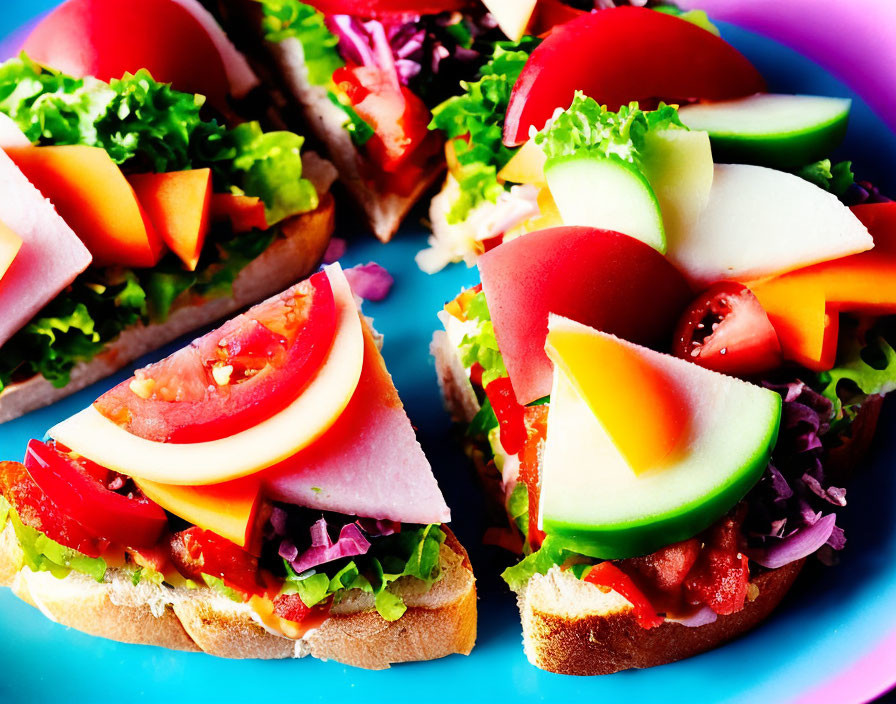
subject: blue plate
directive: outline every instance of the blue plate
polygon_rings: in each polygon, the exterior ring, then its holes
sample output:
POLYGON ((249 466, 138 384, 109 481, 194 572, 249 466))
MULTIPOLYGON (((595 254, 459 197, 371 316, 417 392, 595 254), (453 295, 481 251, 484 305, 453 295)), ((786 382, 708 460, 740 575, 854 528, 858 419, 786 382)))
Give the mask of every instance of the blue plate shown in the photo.
MULTIPOLYGON (((449 420, 442 409, 428 345, 440 306, 463 287, 477 282, 477 272, 457 265, 433 277, 420 273, 412 258, 426 241, 418 210, 394 242, 386 247, 361 234, 343 201, 339 234, 349 236, 350 246, 343 265, 377 260, 395 275, 395 288, 386 302, 364 306, 386 337, 384 355, 453 511, 455 530, 470 551, 479 580, 480 602, 479 639, 473 655, 405 665, 374 673, 316 661, 231 661, 97 639, 54 624, 6 590, 0 590, 0 702, 94 701, 106 696, 164 701, 244 702, 267 698, 312 701, 402 700, 426 702, 535 700, 700 702, 788 702, 806 698, 843 702, 867 700, 896 680, 894 648, 879 650, 896 632, 896 481, 891 468, 896 452, 894 408, 886 407, 873 457, 850 488, 850 504, 842 519, 850 540, 838 568, 810 570, 771 619, 754 632, 712 652, 663 667, 596 678, 576 678, 540 672, 524 660, 515 601, 497 577, 503 556, 479 545, 481 501, 465 458, 452 442, 449 420), (836 690, 826 687, 836 679, 836 690)), ((853 92, 812 63, 777 44, 730 26, 723 26, 725 36, 752 59, 770 81, 772 90, 852 97, 855 101, 848 137, 838 156, 853 159, 859 177, 873 180, 892 193, 896 188, 890 165, 896 163, 896 138, 853 92)), ((133 372, 129 369, 46 409, 0 427, 0 457, 21 458, 28 438, 42 436, 48 427, 92 402, 98 395, 133 372)), ((55 3, 45 0, 7 0, 0 4, 0 35, 9 33, 55 3)), ((182 342, 139 362, 145 363, 179 347, 182 342)))

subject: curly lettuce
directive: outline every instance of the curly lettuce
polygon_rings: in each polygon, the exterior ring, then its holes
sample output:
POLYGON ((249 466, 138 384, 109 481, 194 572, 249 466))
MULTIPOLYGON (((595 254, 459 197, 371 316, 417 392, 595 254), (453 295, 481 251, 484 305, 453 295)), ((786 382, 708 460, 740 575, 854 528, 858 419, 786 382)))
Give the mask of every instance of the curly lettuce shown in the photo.
POLYGON ((856 180, 852 171, 852 163, 848 161, 842 161, 832 165, 831 159, 824 159, 802 167, 795 174, 843 200, 856 180))
POLYGON ((259 0, 263 12, 262 27, 266 40, 275 43, 294 37, 301 43, 310 83, 325 86, 331 84, 333 72, 345 64, 336 50, 338 39, 326 26, 324 15, 313 7, 297 0, 259 0))
POLYGON ((474 82, 462 82, 463 94, 451 98, 434 108, 430 129, 442 130, 451 142, 458 165, 455 175, 460 185, 460 195, 449 211, 448 223, 463 222, 475 207, 484 202, 495 202, 505 187, 497 180, 497 174, 517 150, 507 148, 502 141, 503 124, 512 89, 531 53, 541 40, 533 37, 525 37, 518 42, 501 41, 496 43, 491 58, 480 69, 479 80, 474 82))
POLYGON ((569 108, 557 114, 534 139, 549 160, 575 155, 613 156, 640 167, 648 132, 675 129, 686 130, 675 107, 661 103, 657 110, 643 112, 636 101, 624 106, 616 112, 612 112, 578 90, 569 108))
POLYGON ((482 382, 483 388, 487 387, 490 382, 500 377, 509 376, 499 349, 484 292, 480 291, 471 298, 466 311, 466 319, 477 323, 477 331, 464 336, 460 344, 461 363, 467 368, 478 362, 483 367, 482 382))
POLYGON ((395 621, 403 615, 407 608, 402 599, 391 587, 401 577, 411 577, 430 585, 439 578, 440 550, 446 534, 436 525, 428 525, 413 529, 405 529, 400 532, 374 540, 368 553, 344 563, 340 560, 297 575, 288 562, 283 560, 287 571, 285 593, 297 593, 306 606, 312 607, 331 597, 337 601, 354 588, 373 595, 376 610, 386 621, 395 621))

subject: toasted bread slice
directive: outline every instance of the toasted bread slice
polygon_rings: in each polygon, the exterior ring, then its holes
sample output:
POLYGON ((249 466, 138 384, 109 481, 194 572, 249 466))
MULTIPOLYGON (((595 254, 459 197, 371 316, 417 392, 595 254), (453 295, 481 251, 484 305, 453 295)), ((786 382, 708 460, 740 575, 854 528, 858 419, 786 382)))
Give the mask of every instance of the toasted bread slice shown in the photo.
POLYGON ((363 175, 370 167, 353 143, 350 134, 344 129, 345 113, 331 102, 325 87, 312 85, 309 81, 301 42, 293 38, 274 43, 264 40, 261 25, 261 9, 255 0, 217 0, 217 9, 223 25, 247 54, 259 74, 268 82, 273 82, 299 105, 308 127, 325 146, 339 173, 339 179, 364 214, 369 226, 378 239, 385 242, 390 240, 411 208, 440 176, 446 166, 441 152, 433 156, 423 171, 424 175, 408 195, 401 195, 379 188, 363 175))
POLYGON ((616 592, 605 593, 592 584, 580 580, 570 573, 555 567, 546 575, 535 575, 518 594, 525 652, 530 662, 542 669, 562 674, 583 675, 607 674, 631 668, 646 668, 673 662, 711 649, 748 631, 766 618, 786 594, 801 570, 804 559, 756 576, 752 583, 758 590, 758 596, 737 613, 719 617, 712 623, 692 628, 669 620, 654 629, 644 629, 636 623, 631 604, 616 592))
POLYGON ((110 569, 103 584, 75 572, 62 579, 20 566, 22 555, 10 525, 0 535, 0 582, 53 621, 90 634, 125 642, 152 645, 187 651, 201 651, 221 657, 273 659, 309 656, 369 669, 384 669, 395 663, 433 659, 456 653, 469 654, 476 639, 476 585, 466 552, 451 531, 444 527, 447 538, 441 549, 441 578, 427 591, 419 580, 403 578, 396 589, 409 608, 399 620, 388 623, 375 611, 371 595, 355 590, 333 607, 330 617, 299 640, 291 640, 262 626, 248 606, 232 601, 209 588, 189 589, 160 586, 144 581, 134 586, 130 569, 110 569))
MULTIPOLYGON (((801 570, 804 559, 761 574, 752 581, 759 594, 738 613, 720 617, 713 623, 691 628, 670 620, 655 629, 645 629, 636 624, 631 603, 616 592, 605 593, 593 585, 578 579, 568 571, 552 568, 547 575, 536 575, 526 583, 517 595, 522 624, 524 647, 528 660, 541 669, 563 674, 588 675, 608 674, 626 669, 650 667, 676 661, 709 650, 750 630, 766 618, 784 597, 801 570)), ((455 420, 468 423, 477 409, 464 371, 445 333, 440 331, 435 334, 431 348, 446 407, 455 420)), ((477 470, 486 486, 491 486, 482 464, 478 463, 477 470)), ((496 501, 503 505, 503 495, 496 501)))
POLYGON ((89 362, 79 364, 72 370, 70 383, 59 389, 40 375, 5 387, 0 394, 0 424, 57 401, 113 373, 139 357, 187 333, 225 317, 236 311, 284 289, 308 275, 321 261, 334 228, 334 201, 332 195, 324 193, 316 210, 296 216, 280 224, 283 235, 241 271, 234 282, 232 296, 205 300, 181 296, 165 322, 146 325, 138 324, 126 330, 99 355, 89 362))

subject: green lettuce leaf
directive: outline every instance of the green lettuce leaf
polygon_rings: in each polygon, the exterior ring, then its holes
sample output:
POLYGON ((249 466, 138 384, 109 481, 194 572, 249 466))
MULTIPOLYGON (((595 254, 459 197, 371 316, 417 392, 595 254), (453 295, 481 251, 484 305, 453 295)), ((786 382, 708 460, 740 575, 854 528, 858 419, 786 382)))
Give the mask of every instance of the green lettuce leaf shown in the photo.
POLYGON ((4 529, 6 525, 11 507, 8 501, 4 496, 0 495, 0 532, 4 529))
POLYGON ((391 585, 403 577, 412 577, 430 585, 439 578, 440 547, 446 536, 436 524, 415 529, 407 528, 396 534, 374 539, 369 552, 345 563, 341 561, 324 565, 302 574, 296 574, 289 563, 284 561, 287 574, 284 592, 298 593, 304 605, 311 607, 332 596, 337 601, 351 589, 359 589, 374 596, 375 608, 386 621, 395 621, 405 613, 406 606, 400 596, 391 590, 391 585))
POLYGON ((477 330, 475 334, 468 334, 461 340, 460 351, 462 364, 467 368, 478 362, 483 368, 482 383, 484 388, 495 379, 509 375, 500 352, 498 346, 484 293, 479 291, 470 301, 466 314, 468 320, 477 322, 477 330))
POLYGON ((497 418, 488 398, 486 396, 479 410, 472 420, 465 432, 468 437, 488 437, 490 432, 499 426, 497 418))
POLYGON ((515 523, 522 534, 524 539, 524 544, 528 544, 529 514, 529 501, 527 485, 522 481, 517 481, 511 493, 507 498, 506 503, 506 508, 509 516, 515 523))
POLYGON ((301 42, 309 80, 314 85, 329 85, 332 81, 332 73, 344 64, 336 49, 339 39, 326 28, 324 15, 313 7, 295 0, 260 0, 263 12, 262 27, 267 41, 279 42, 289 38, 294 38, 301 42))
POLYGON ((343 128, 348 132, 354 144, 359 147, 365 145, 370 138, 374 136, 374 130, 357 112, 351 104, 342 101, 337 94, 332 91, 328 91, 328 96, 331 102, 338 107, 345 113, 347 120, 343 128))
POLYGON ((535 141, 541 148, 549 160, 566 156, 588 154, 603 157, 613 156, 640 167, 641 155, 645 147, 645 135, 651 130, 687 129, 681 121, 675 107, 662 104, 654 111, 642 111, 636 101, 621 107, 618 112, 612 112, 578 90, 570 107, 560 113, 535 137, 535 141))
POLYGON ((495 202, 504 189, 497 179, 497 174, 516 152, 502 144, 503 123, 513 86, 531 53, 541 40, 531 37, 525 37, 518 42, 497 42, 490 60, 480 69, 480 80, 473 82, 462 82, 463 94, 450 98, 435 108, 430 128, 442 130, 451 141, 459 166, 458 178, 461 194, 448 213, 448 223, 462 222, 476 206, 484 202, 495 202))
POLYGON ((824 159, 817 162, 804 166, 796 172, 798 176, 833 194, 842 200, 855 180, 850 161, 842 161, 832 165, 831 159, 824 159))
POLYGON ((706 12, 702 10, 691 10, 685 11, 673 6, 661 6, 652 8, 656 11, 677 16, 681 19, 696 25, 717 36, 720 36, 720 31, 710 20, 706 12))
POLYGON ((842 341, 838 354, 838 365, 829 371, 819 374, 819 380, 822 394, 833 403, 835 415, 835 423, 848 423, 854 416, 856 411, 868 395, 886 394, 896 389, 896 351, 881 335, 873 338, 864 346, 855 335, 845 335, 841 334, 842 341), (851 382, 852 388, 849 384, 840 385, 843 381, 851 382))
POLYGON ((564 542, 554 536, 548 535, 538 550, 526 556, 518 563, 504 570, 502 577, 512 590, 520 591, 535 574, 545 574, 555 565, 564 565, 568 560, 581 558, 576 553, 566 547, 564 542))
POLYGON ((41 532, 23 524, 15 510, 8 506, 7 511, 17 539, 23 553, 23 562, 33 571, 48 571, 58 578, 63 578, 73 570, 84 574, 99 582, 103 582, 107 566, 103 558, 92 558, 70 548, 63 546, 49 538, 41 532))
POLYGON ((242 603, 244 600, 243 596, 237 591, 226 585, 222 579, 218 577, 204 573, 201 573, 203 580, 208 587, 216 591, 223 596, 235 602, 242 603))

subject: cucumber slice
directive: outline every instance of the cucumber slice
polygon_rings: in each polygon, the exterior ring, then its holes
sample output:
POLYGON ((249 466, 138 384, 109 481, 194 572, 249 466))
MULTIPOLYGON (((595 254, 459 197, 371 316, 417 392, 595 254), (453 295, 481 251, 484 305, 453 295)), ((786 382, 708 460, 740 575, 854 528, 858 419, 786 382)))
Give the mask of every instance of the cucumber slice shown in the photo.
POLYGON ((548 185, 565 225, 588 226, 626 234, 647 244, 661 253, 666 252, 666 240, 661 211, 657 197, 644 175, 633 165, 615 156, 603 157, 590 155, 578 156, 574 155, 549 160, 545 166, 545 175, 548 185))
MULTIPOLYGON (((635 475, 591 409, 562 371, 556 366, 544 456, 539 521, 543 529, 579 553, 605 559, 620 559, 653 552, 661 547, 696 535, 731 509, 761 477, 777 437, 782 402, 778 393, 621 340, 616 340, 662 372, 682 392, 690 410, 690 424, 682 444, 660 466, 635 475)), ((551 318, 551 330, 561 326, 598 335, 606 335, 566 319, 551 318)))
POLYGON ((711 103, 702 103, 683 107, 678 111, 682 120, 690 129, 709 131, 717 161, 726 161, 764 165, 785 169, 795 168, 825 157, 842 141, 846 131, 851 102, 847 99, 801 95, 757 94, 743 99, 711 103))

